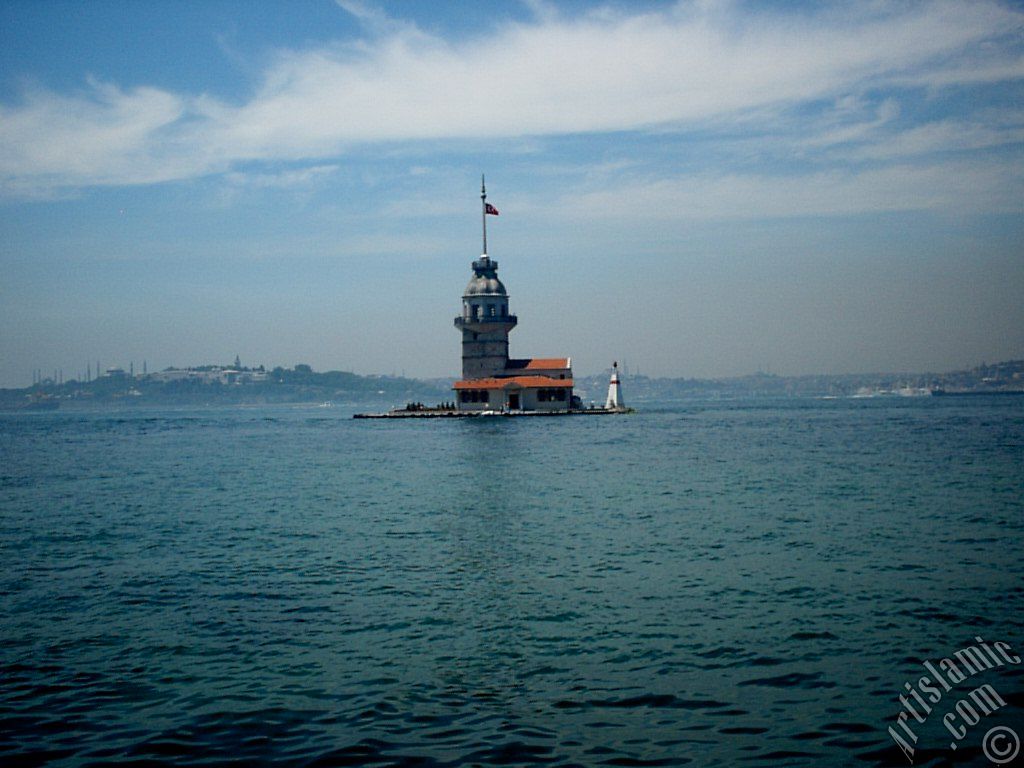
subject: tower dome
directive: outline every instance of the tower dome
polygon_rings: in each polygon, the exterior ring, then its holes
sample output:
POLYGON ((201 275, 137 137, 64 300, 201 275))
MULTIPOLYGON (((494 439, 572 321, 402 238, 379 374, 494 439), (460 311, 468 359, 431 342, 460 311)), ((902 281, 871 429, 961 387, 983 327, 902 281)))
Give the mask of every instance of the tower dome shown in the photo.
POLYGON ((484 257, 479 261, 474 263, 474 274, 467 285, 464 293, 465 297, 488 295, 507 297, 507 292, 505 286, 496 276, 497 262, 484 257), (486 260, 486 264, 478 266, 486 260))

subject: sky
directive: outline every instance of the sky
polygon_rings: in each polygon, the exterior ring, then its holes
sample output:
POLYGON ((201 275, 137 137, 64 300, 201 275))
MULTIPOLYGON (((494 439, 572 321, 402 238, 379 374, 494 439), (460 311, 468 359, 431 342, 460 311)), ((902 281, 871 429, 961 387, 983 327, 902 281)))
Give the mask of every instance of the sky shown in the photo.
POLYGON ((684 0, 680 2, 373 2, 369 0, 40 2, 0 1, 0 387, 28 386, 36 369, 73 379, 94 365, 142 369, 230 362, 427 377, 458 375, 460 338, 452 323, 481 246, 480 176, 501 215, 488 218, 488 245, 520 322, 511 337, 512 356, 571 356, 577 374, 596 373, 618 359, 646 376, 719 377, 765 371, 782 374, 952 370, 1024 355, 1024 4, 1004 2, 817 2, 684 0))

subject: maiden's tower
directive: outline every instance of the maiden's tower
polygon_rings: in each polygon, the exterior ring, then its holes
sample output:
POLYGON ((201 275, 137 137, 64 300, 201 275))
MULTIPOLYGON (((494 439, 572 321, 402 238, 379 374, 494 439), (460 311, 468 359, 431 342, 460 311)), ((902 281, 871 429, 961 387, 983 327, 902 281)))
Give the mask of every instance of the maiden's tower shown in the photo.
POLYGON ((573 390, 573 376, 570 357, 514 358, 509 357, 509 335, 519 320, 510 310, 508 292, 498 276, 498 262, 489 257, 487 247, 487 217, 499 215, 498 209, 487 202, 486 188, 482 180, 481 193, 483 241, 483 254, 472 262, 472 275, 462 297, 461 313, 453 321, 462 338, 462 378, 453 384, 454 401, 429 408, 414 402, 384 413, 353 414, 355 418, 422 418, 538 415, 611 414, 632 412, 622 403, 617 363, 613 368, 608 397, 605 407, 583 407, 573 390))
POLYGON ((498 262, 487 255, 487 215, 498 215, 498 209, 487 203, 486 188, 482 182, 481 192, 483 236, 483 253, 472 265, 473 274, 462 296, 462 312, 453 322, 462 335, 462 378, 454 384, 456 409, 468 412, 494 411, 499 412, 566 411, 573 407, 573 382, 570 358, 535 358, 515 359, 509 357, 509 334, 517 324, 517 317, 509 311, 509 297, 504 285, 498 277, 498 262))

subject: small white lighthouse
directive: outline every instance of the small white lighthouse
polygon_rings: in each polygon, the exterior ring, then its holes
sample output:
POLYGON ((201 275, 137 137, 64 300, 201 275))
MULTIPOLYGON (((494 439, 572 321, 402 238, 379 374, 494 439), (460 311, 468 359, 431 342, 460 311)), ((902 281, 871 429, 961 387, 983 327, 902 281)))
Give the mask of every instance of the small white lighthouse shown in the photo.
POLYGON ((621 393, 621 388, 618 373, 616 360, 613 364, 605 408, 609 410, 624 410, 625 408, 621 393))

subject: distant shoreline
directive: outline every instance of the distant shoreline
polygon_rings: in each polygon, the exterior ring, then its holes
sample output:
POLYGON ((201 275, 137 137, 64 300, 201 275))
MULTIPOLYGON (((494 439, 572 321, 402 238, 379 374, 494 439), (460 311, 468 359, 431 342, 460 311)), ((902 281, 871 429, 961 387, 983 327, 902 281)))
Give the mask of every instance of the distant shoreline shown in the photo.
MULTIPOLYGON (((207 365, 138 375, 112 368, 103 375, 86 382, 43 379, 27 388, 0 390, 0 410, 43 410, 59 407, 155 406, 280 405, 313 405, 325 403, 394 407, 408 402, 441 403, 450 400, 453 379, 414 379, 392 376, 365 376, 343 371, 315 372, 307 365, 267 370, 233 366, 207 365)), ((620 371, 628 400, 656 401, 690 397, 860 397, 1024 395, 1024 359, 980 365, 970 370, 938 374, 888 373, 784 376, 762 373, 717 379, 655 378, 620 371)), ((604 400, 608 379, 608 372, 576 378, 576 390, 584 403, 604 400)))
POLYGON ((932 394, 933 396, 950 397, 983 396, 1019 396, 1024 395, 1024 390, 1014 390, 977 390, 955 391, 936 390, 932 394))

